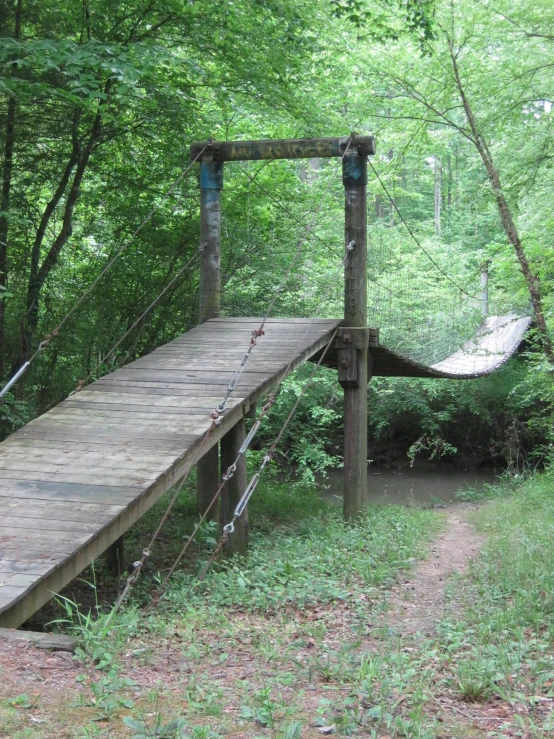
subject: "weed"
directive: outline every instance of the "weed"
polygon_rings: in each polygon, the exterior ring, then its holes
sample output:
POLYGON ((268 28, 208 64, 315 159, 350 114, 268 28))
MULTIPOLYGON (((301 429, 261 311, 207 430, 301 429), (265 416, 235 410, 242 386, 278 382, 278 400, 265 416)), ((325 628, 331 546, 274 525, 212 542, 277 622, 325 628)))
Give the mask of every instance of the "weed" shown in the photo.
POLYGON ((454 670, 454 675, 461 697, 468 702, 485 702, 493 694, 495 685, 493 677, 487 664, 471 659, 467 659, 458 662, 454 670))
MULTIPOLYGON (((59 595, 55 598, 65 613, 64 617, 51 621, 50 625, 62 626, 77 636, 79 643, 75 653, 77 657, 84 661, 89 658, 99 670, 109 670, 113 667, 115 654, 128 639, 137 630, 138 618, 137 612, 131 608, 117 612, 112 610, 108 613, 102 613, 97 603, 95 615, 91 610, 85 613, 81 610, 76 602, 65 596, 59 595)), ((96 582, 87 584, 96 591, 96 582)))
POLYGON ((170 610, 193 606, 199 608, 208 604, 218 607, 238 607, 242 609, 278 611, 291 606, 299 608, 362 596, 367 610, 367 588, 389 582, 398 569, 411 566, 415 557, 422 554, 424 540, 436 525, 436 514, 430 511, 389 508, 370 509, 357 525, 345 527, 337 510, 329 508, 316 516, 308 516, 293 527, 285 525, 273 530, 270 536, 253 535, 251 551, 247 558, 236 557, 221 564, 220 571, 212 571, 204 583, 198 585, 191 576, 183 573, 176 578, 166 597, 170 610))
POLYGON ((113 674, 96 681, 91 680, 88 685, 92 695, 89 700, 83 699, 82 704, 94 707, 96 712, 95 717, 95 721, 109 721, 117 715, 123 709, 129 709, 134 707, 134 701, 123 696, 122 692, 127 689, 134 686, 134 682, 128 678, 121 678, 117 674, 113 674))
POLYGON ((13 698, 5 700, 5 704, 13 708, 17 708, 30 709, 34 707, 34 703, 30 700, 27 694, 21 694, 13 698))
POLYGON ((187 729, 187 723, 182 719, 177 719, 164 723, 160 714, 156 712, 151 722, 143 715, 139 718, 125 717, 122 722, 128 727, 133 730, 133 739, 177 739, 188 736, 187 729))
POLYGON ((215 717, 222 715, 222 708, 223 690, 217 685, 210 681, 199 679, 193 675, 189 680, 185 689, 184 694, 190 712, 196 712, 215 717))

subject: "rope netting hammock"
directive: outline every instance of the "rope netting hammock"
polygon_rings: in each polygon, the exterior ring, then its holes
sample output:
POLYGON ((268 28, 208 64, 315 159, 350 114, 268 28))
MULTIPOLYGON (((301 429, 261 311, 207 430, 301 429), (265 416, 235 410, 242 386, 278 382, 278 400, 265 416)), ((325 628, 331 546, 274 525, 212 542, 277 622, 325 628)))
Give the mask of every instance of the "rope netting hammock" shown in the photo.
MULTIPOLYGON (((482 251, 458 240, 450 244, 442 240, 423 222, 416 236, 376 171, 370 164, 374 176, 368 187, 370 195, 380 192, 389 200, 391 217, 379 218, 368 204, 367 288, 368 306, 368 326, 379 329, 380 350, 374 353, 374 374, 438 377, 473 377, 492 372, 516 351, 530 323, 530 307, 503 288, 492 276, 485 314, 480 286, 482 251)), ((343 196, 339 167, 336 162, 327 161, 304 182, 304 197, 326 200, 326 207, 315 223, 310 221, 305 247, 293 271, 294 284, 288 284, 286 302, 276 304, 274 315, 300 317, 308 316, 329 282, 329 262, 340 256, 342 246, 343 196), (299 299, 291 301, 291 293, 299 299)), ((235 175, 248 179, 248 208, 250 208, 250 188, 259 188, 262 198, 277 207, 276 213, 283 212, 291 225, 291 237, 298 225, 311 219, 313 210, 308 203, 302 209, 303 218, 273 192, 270 184, 262 185, 257 176, 261 170, 249 163, 236 166, 235 175)), ((252 253, 267 250, 274 261, 286 260, 287 247, 283 240, 268 241, 264 236, 247 233, 240 245, 242 249, 250 247, 252 253)), ((223 303, 224 315, 251 316, 257 310, 250 297, 230 290, 223 303)), ((343 281, 338 279, 319 315, 330 318, 342 315, 344 301, 343 281)))

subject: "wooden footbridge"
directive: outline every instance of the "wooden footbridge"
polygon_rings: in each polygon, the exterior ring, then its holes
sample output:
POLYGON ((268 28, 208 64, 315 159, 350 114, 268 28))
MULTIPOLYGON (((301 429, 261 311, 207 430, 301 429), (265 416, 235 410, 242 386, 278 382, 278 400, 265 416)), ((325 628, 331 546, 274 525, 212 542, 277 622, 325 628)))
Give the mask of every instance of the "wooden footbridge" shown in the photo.
MULTIPOLYGON (((200 325, 148 355, 100 379, 17 431, 0 445, 0 626, 19 626, 103 552, 119 543, 124 532, 197 463, 199 507, 204 510, 220 479, 219 442, 223 470, 245 438, 245 417, 255 403, 301 363, 318 359, 338 369, 338 378, 345 391, 345 515, 350 518, 358 514, 364 497, 367 460, 367 382, 371 375, 473 377, 493 371, 516 351, 530 320, 516 316, 489 318, 475 337, 449 359, 432 367, 421 366, 379 345, 378 330, 367 328, 365 165, 368 154, 374 153, 370 136, 281 142, 202 143, 192 148, 193 157, 201 153, 201 264, 200 325), (306 319, 269 319, 230 398, 220 423, 213 428, 212 414, 236 372, 253 332, 260 326, 260 318, 219 318, 219 198, 224 160, 341 155, 346 196, 346 244, 351 250, 345 261, 345 318, 340 320, 306 319)), ((244 459, 228 493, 235 502, 247 483, 244 459)), ((246 529, 236 531, 245 542, 246 529)))

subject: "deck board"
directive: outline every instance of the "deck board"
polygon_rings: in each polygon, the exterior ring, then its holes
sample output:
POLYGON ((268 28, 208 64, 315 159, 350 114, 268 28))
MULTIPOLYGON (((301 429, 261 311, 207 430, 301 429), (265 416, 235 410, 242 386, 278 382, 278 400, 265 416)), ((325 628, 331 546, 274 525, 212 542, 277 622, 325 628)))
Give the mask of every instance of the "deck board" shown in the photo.
POLYGON ((149 509, 184 474, 240 419, 250 406, 285 375, 324 347, 340 324, 340 320, 268 319, 265 334, 259 340, 228 404, 228 409, 221 425, 205 439, 211 421, 210 414, 217 405, 249 345, 252 331, 259 327, 260 319, 226 318, 209 321, 146 356, 98 380, 10 436, 0 448, 0 626, 18 626, 75 577, 149 509))

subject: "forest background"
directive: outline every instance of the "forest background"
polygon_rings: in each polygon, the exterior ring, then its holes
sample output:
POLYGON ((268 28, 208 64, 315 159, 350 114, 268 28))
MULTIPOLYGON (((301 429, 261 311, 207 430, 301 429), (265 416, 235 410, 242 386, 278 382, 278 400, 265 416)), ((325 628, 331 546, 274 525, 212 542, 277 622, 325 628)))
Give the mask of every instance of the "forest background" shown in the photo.
MULTIPOLYGON (((470 382, 377 378, 369 385, 370 458, 381 464, 419 455, 453 460, 462 465, 492 464, 518 471, 543 465, 551 458, 553 272, 554 217, 551 168, 554 155, 552 124, 554 3, 526 0, 462 1, 395 0, 366 4, 359 0, 203 0, 57 1, 0 1, 0 144, 2 176, 0 211, 0 381, 5 382, 49 335, 124 244, 126 248, 13 390, 0 400, 0 439, 64 398, 84 377, 106 373, 174 338, 197 323, 198 264, 193 260, 199 241, 198 169, 194 167, 171 188, 188 164, 188 146, 195 140, 343 136, 354 130, 375 135, 378 150, 369 186, 370 316, 399 348, 428 348, 436 359, 467 333, 471 320, 460 289, 478 294, 480 265, 490 263, 492 309, 518 308, 534 316, 534 329, 523 353, 492 377, 470 382), (167 285, 181 275, 109 357, 108 353, 167 285), (432 260, 413 241, 399 215, 405 219, 432 260)), ((333 288, 319 315, 342 315, 342 277, 337 275, 343 248, 343 203, 339 164, 331 162, 277 162, 226 167, 223 200, 222 274, 224 315, 261 315, 295 253, 306 223, 312 227, 292 275, 276 304, 274 316, 312 316, 329 282, 333 288)), ((340 462, 342 407, 335 371, 321 371, 290 427, 283 448, 305 479, 340 462)), ((303 370, 285 382, 264 437, 269 438, 299 391, 303 370)))

